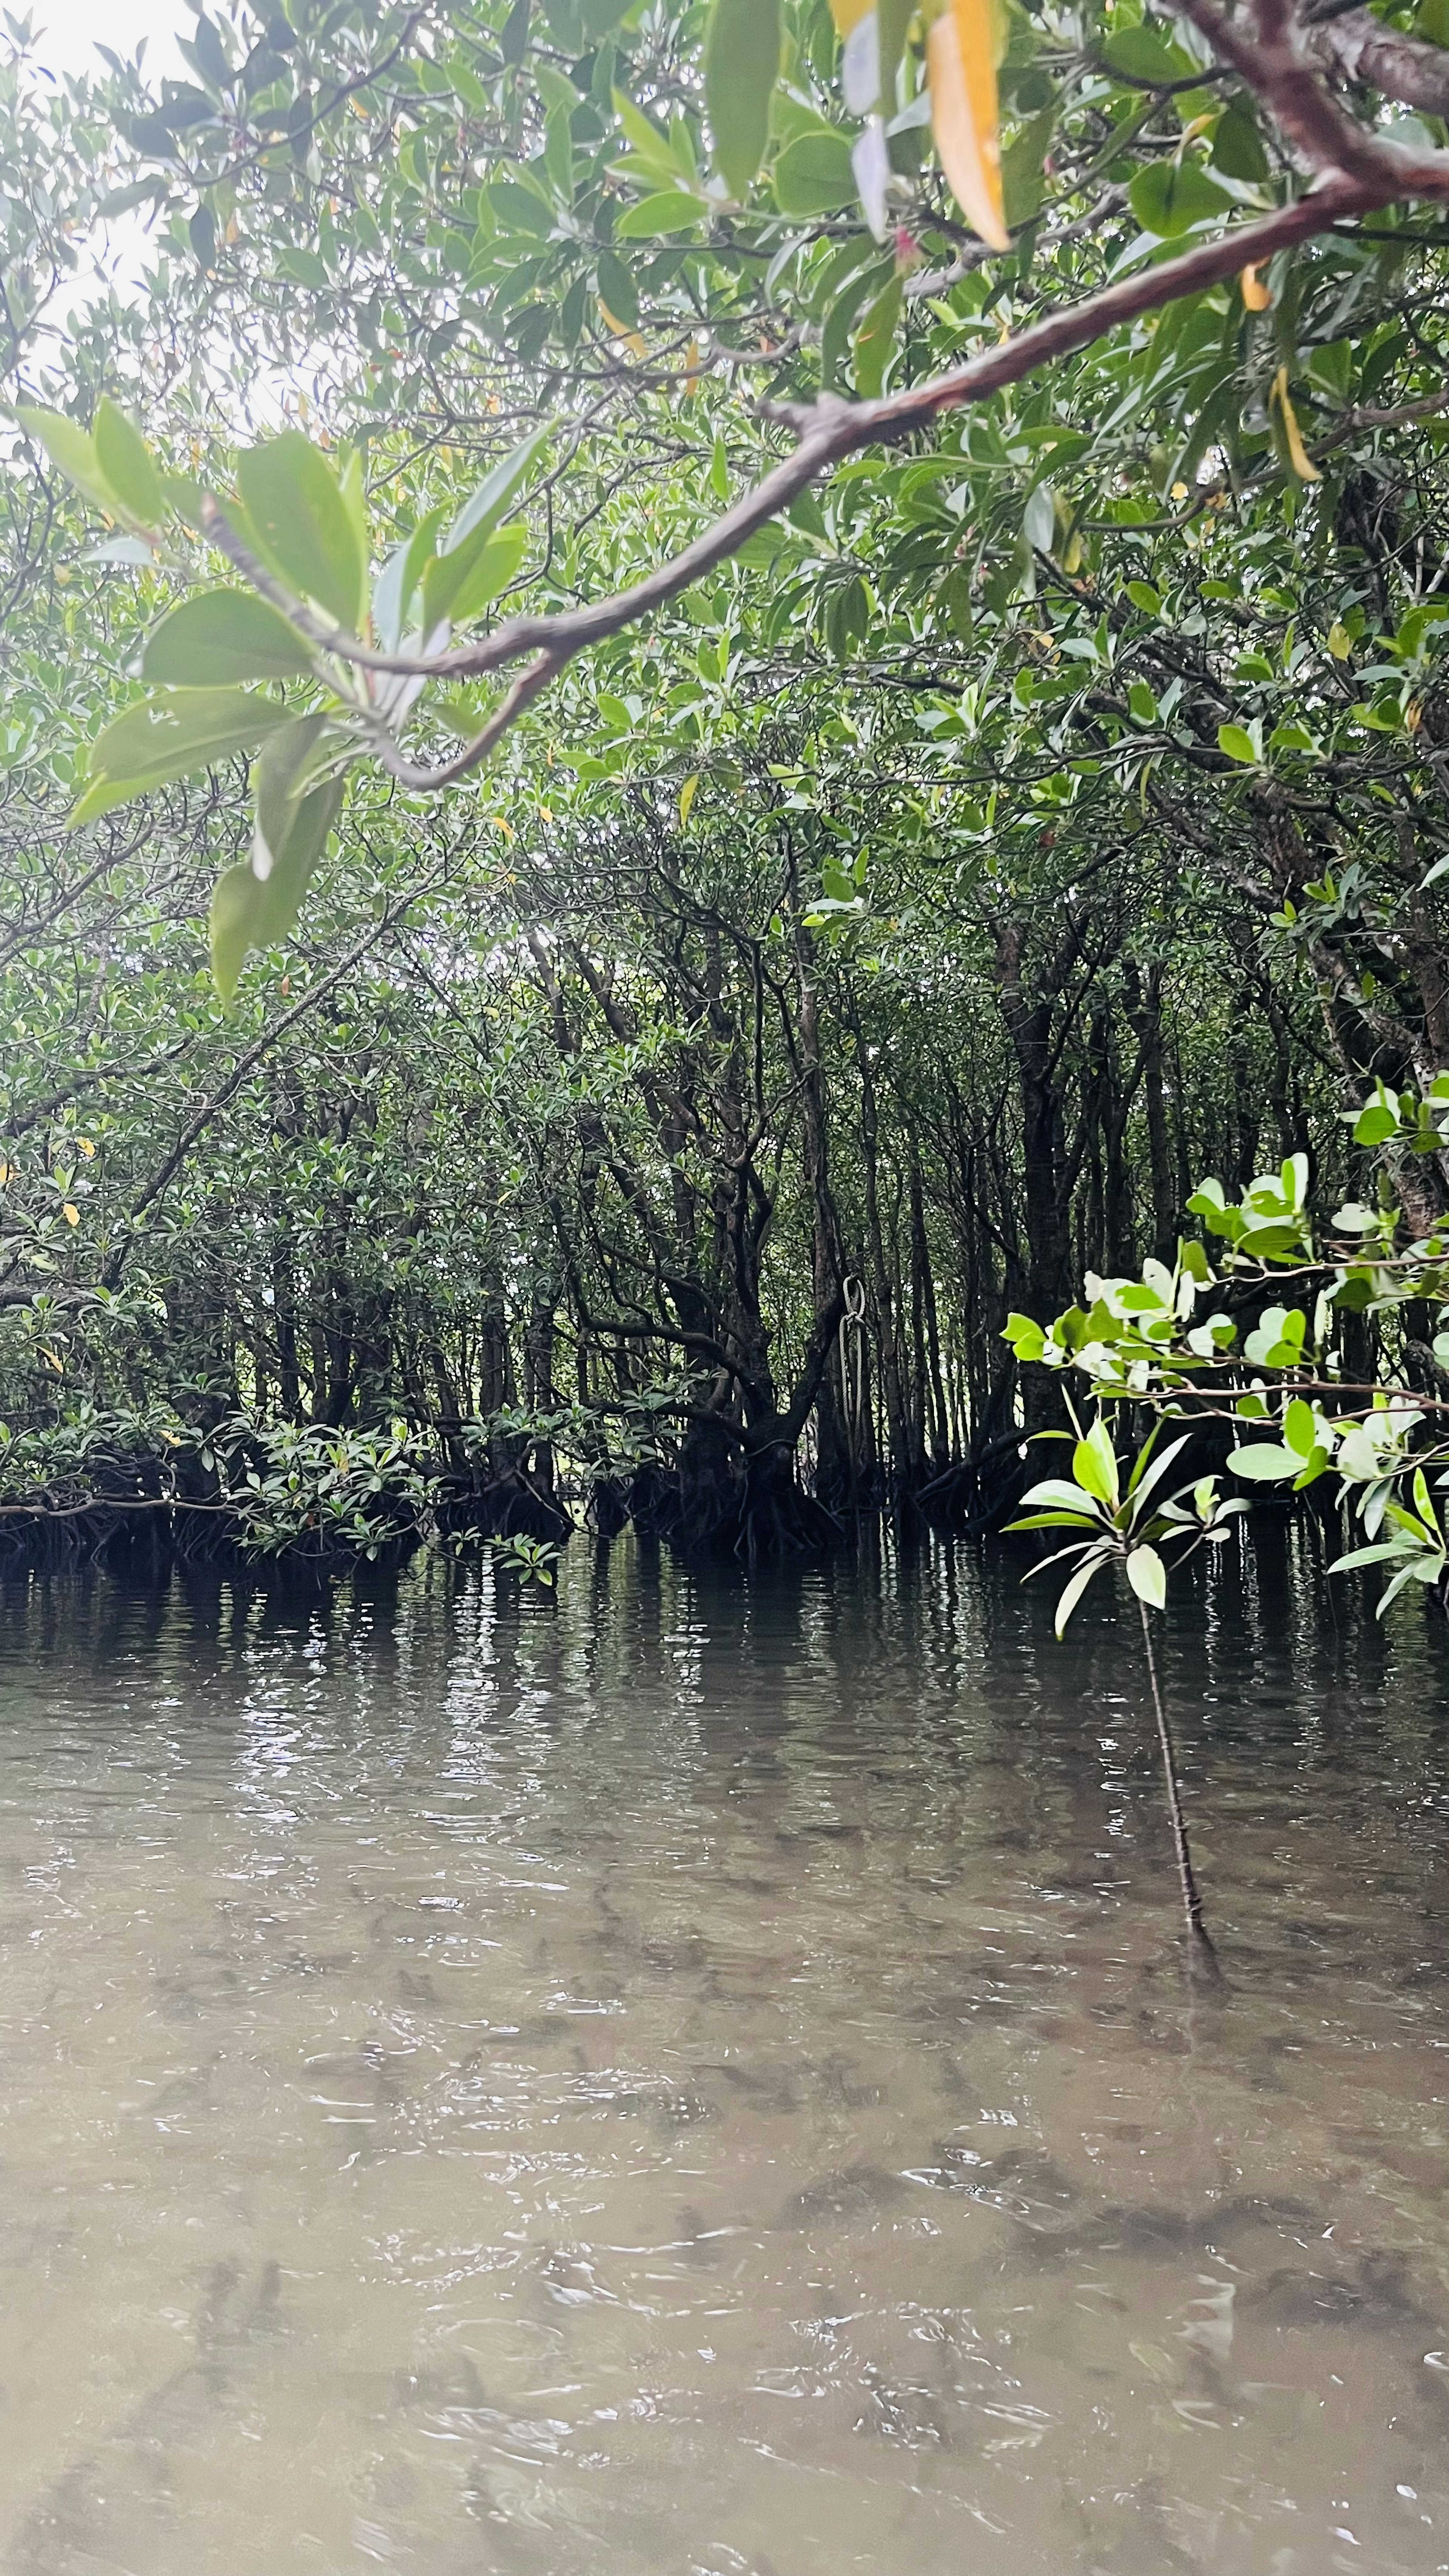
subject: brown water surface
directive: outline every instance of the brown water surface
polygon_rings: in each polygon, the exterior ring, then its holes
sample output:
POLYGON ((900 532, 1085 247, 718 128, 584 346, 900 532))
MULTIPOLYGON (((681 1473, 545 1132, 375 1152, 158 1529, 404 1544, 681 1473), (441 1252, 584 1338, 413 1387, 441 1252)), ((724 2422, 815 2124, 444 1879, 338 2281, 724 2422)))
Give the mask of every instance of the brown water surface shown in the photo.
POLYGON ((1129 1622, 1102 1603, 1059 1648, 1018 1567, 945 1551, 745 1588, 580 1540, 553 1602, 433 1562, 319 1595, 214 1582, 139 1593, 100 1573, 9 1581, 0 1597, 0 2565, 17 2576, 873 2576, 1310 2576, 1449 2569, 1449 1958, 1449 1640, 1406 1601, 1381 1634, 1294 1563, 1232 1562, 1172 1612, 1165 1655, 1200 1871, 1230 1991, 1194 2001, 1177 1951, 1173 1867, 1129 1622))

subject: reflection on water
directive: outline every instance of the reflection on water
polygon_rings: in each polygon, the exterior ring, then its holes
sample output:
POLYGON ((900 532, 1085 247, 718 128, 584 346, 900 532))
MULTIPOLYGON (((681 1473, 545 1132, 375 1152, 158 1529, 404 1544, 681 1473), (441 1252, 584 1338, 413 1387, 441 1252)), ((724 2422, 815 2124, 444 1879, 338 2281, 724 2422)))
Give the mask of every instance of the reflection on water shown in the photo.
POLYGON ((746 1590, 620 1544, 607 1556, 578 1543, 554 1603, 423 1561, 398 1582, 301 1595, 214 1583, 135 1595, 98 1574, 10 1582, 0 1600, 0 2569, 16 2576, 878 2576, 1301 2576, 1449 2568, 1449 1968, 1444 1949, 1449 1643, 1406 1603, 1386 1639, 1290 1562, 1228 1564, 1173 1613, 1166 1662, 1198 1861, 1230 1991, 1205 2003, 1181 1978, 1172 1855, 1128 1619, 1089 1609, 1062 1648, 1016 1566, 943 1551, 746 1590))

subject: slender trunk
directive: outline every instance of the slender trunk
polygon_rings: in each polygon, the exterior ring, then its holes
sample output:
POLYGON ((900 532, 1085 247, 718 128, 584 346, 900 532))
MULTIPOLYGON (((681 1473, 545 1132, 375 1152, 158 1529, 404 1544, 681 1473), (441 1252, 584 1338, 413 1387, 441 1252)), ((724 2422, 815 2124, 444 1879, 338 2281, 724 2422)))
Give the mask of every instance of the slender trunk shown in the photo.
POLYGON ((1178 1231, 1178 1188, 1168 1121, 1161 1001, 1162 968, 1154 962, 1142 978, 1133 965, 1128 983, 1129 1017, 1139 1044, 1150 1175, 1152 1252, 1158 1260, 1170 1263, 1174 1257, 1178 1231))
MULTIPOLYGON (((553 1363, 555 1328, 555 1306, 553 1296, 545 1292, 534 1299, 525 1338, 526 1402, 532 1408, 547 1410, 554 1404, 553 1363)), ((552 1443, 541 1439, 533 1444, 532 1463, 534 1481, 551 1500, 555 1493, 555 1461, 552 1443)))
POLYGON ((1147 1606, 1139 1601, 1143 1646, 1156 1722, 1184 1916, 1189 1970, 1220 1988, 1224 1983, 1216 1952, 1205 1925, 1202 1901, 1193 1868, 1179 1782, 1175 1747, 1160 1687, 1147 1606))
POLYGON ((938 1311, 924 1213, 924 1199, 919 1155, 912 1140, 908 1171, 911 1250, 913 1343, 915 1374, 915 1415, 921 1451, 937 1466, 943 1463, 947 1449, 938 1311))
MULTIPOLYGON (((802 1176, 812 1211, 812 1305, 817 1320, 839 1301, 845 1270, 838 1218, 830 1185, 828 1131, 819 1038, 818 1003, 809 972, 807 936, 802 929, 799 974, 799 1056, 802 1074, 802 1176)), ((816 1493, 831 1511, 849 1507, 854 1501, 859 1465, 847 1429, 839 1351, 831 1347, 820 1369, 816 1396, 817 1436, 816 1493)))

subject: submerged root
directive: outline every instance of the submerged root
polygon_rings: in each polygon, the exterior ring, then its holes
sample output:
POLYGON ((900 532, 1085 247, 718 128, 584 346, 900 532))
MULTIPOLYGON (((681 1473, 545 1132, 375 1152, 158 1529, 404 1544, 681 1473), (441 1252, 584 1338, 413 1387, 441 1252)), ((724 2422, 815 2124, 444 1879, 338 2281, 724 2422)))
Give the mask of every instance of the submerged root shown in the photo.
POLYGON ((642 1533, 659 1537, 683 1556, 731 1559, 751 1569, 835 1547, 842 1537, 841 1523, 824 1505, 800 1486, 792 1473, 783 1477, 775 1465, 763 1476, 740 1463, 706 1475, 672 1473, 653 1467, 638 1471, 628 1491, 628 1515, 642 1533))

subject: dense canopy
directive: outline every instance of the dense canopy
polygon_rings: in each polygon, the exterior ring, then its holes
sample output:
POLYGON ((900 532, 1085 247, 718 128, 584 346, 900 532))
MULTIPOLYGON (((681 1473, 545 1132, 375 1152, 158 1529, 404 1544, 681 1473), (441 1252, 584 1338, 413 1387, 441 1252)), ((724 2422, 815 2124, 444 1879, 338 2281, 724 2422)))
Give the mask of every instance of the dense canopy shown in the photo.
MULTIPOLYGON (((990 1525, 1023 1483, 1022 1432, 1060 1422, 1063 1375, 1109 1340, 1090 1273, 1190 1321, 1178 1235, 1230 1256, 1207 1411, 1307 1409, 1277 1440, 1280 1483, 1345 1476, 1377 1530, 1449 1387, 1436 1336, 1449 1063, 1445 301, 1449 24, 1421 12, 960 0, 935 14, 805 0, 281 2, 193 12, 182 83, 113 58, 93 82, 50 77, 14 23, 4 43, 7 392, 0 1229, 0 1511, 326 1552, 434 1531, 509 1530, 539 1570, 571 1507, 750 1555, 826 1540, 854 1508, 883 1503, 990 1525), (1335 1387, 1393 1422, 1365 1467, 1328 1422, 1335 1387), (1288 1229, 1213 1222, 1267 1167, 1288 1229)), ((1088 1378, 1131 1404, 1191 1398, 1136 1347, 1088 1378)), ((1416 1564, 1443 1564, 1427 1486, 1416 1564)))

